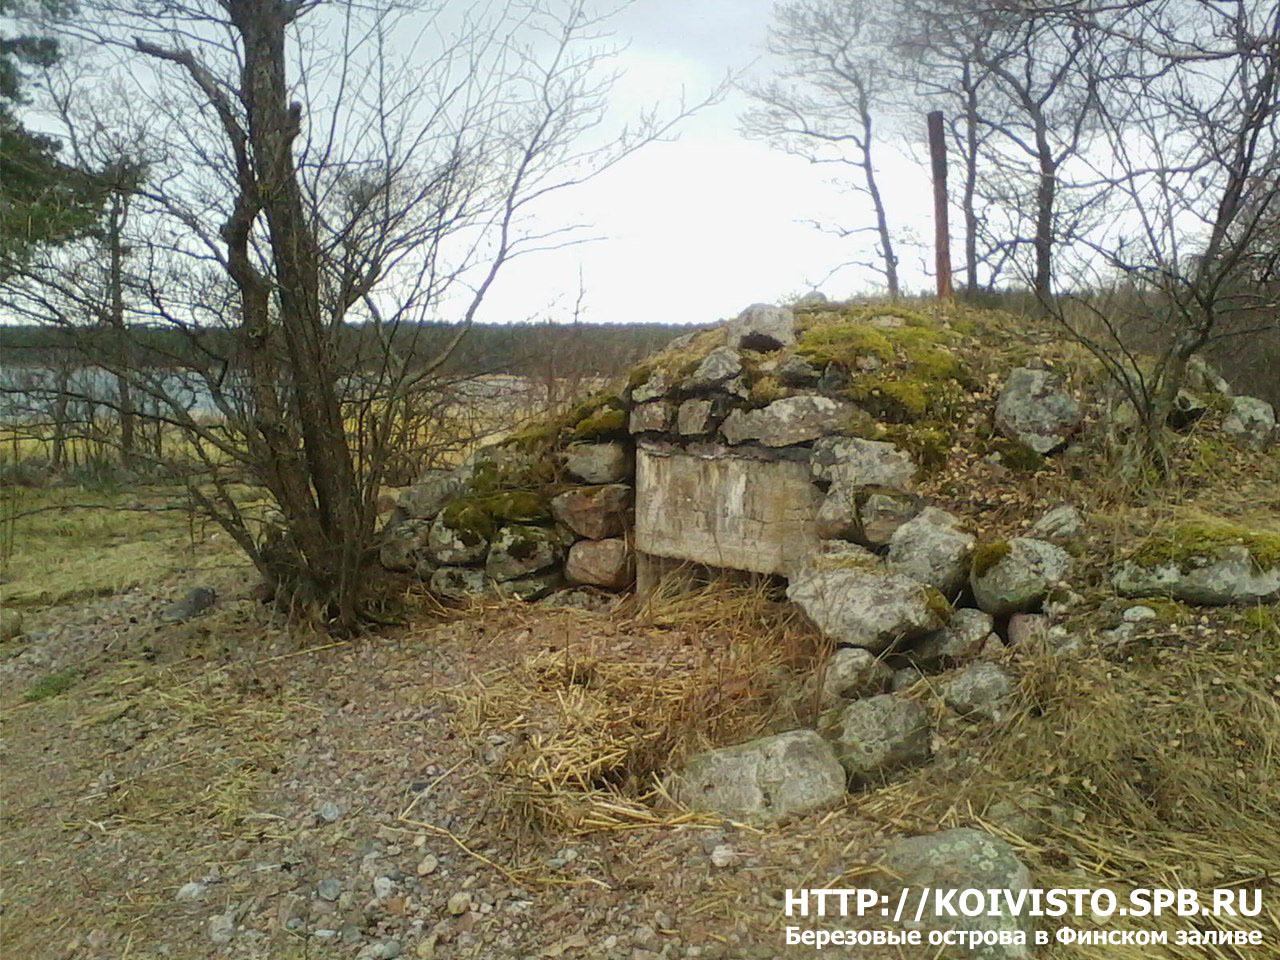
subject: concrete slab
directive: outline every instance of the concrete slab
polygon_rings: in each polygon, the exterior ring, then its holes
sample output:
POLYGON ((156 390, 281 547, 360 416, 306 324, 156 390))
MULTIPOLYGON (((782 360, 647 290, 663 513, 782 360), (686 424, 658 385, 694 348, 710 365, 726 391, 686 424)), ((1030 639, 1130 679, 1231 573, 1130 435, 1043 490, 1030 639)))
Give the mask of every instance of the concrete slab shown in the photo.
POLYGON ((642 554, 752 572, 784 575, 820 548, 813 522, 824 494, 812 483, 807 463, 784 459, 773 459, 758 452, 705 443, 692 450, 650 441, 637 446, 636 513, 636 547, 642 554))

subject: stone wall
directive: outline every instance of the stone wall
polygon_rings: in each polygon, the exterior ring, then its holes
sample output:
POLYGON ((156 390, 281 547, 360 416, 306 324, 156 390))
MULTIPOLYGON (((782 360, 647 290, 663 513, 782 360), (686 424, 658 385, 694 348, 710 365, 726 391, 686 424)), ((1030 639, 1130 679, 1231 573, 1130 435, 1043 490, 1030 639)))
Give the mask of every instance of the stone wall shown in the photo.
MULTIPOLYGON (((1065 529, 1078 525, 1078 516, 1012 540, 983 543, 981 531, 920 495, 921 479, 945 465, 958 443, 957 420, 986 418, 990 463, 1033 469, 1076 443, 1089 408, 1123 428, 1124 405, 1110 412, 1072 387, 1062 373, 1038 356, 1002 369, 998 394, 988 395, 971 363, 983 347, 972 331, 895 306, 830 304, 816 296, 791 308, 756 304, 722 325, 681 338, 635 370, 624 387, 592 398, 560 418, 532 426, 480 451, 456 470, 437 472, 403 493, 387 529, 381 558, 387 568, 415 574, 443 599, 456 600, 490 589, 531 601, 574 588, 618 592, 632 585, 637 568, 665 568, 678 562, 787 577, 790 597, 835 641, 870 650, 982 649, 992 631, 954 643, 939 635, 958 602, 999 621, 999 635, 1013 614, 1039 614, 1047 597, 1069 577, 1065 529)), ((1201 366, 1195 369, 1178 416, 1190 423, 1211 408, 1222 409, 1222 430, 1251 445, 1267 445, 1274 435, 1274 412, 1259 400, 1225 397, 1222 380, 1201 366)), ((1131 564, 1115 574, 1118 590, 1153 581, 1176 595, 1178 573, 1131 564)))

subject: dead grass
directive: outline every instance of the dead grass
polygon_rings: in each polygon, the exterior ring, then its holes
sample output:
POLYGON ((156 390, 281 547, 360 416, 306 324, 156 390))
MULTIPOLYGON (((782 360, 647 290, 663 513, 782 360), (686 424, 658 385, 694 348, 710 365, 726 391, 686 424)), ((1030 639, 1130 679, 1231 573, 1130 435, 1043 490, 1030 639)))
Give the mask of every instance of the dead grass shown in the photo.
POLYGON ((771 593, 768 585, 717 581, 684 593, 674 585, 615 622, 571 609, 554 613, 559 629, 535 638, 522 621, 525 617, 546 624, 547 611, 527 614, 507 606, 485 610, 484 617, 506 619, 500 642, 521 644, 520 651, 507 650, 507 663, 449 691, 462 733, 481 751, 497 736, 509 744, 494 770, 496 801, 517 827, 587 832, 689 818, 656 814, 648 807, 661 791, 656 781, 685 754, 711 743, 721 744, 751 738, 779 718, 774 703, 792 665, 812 659, 817 641, 771 593))

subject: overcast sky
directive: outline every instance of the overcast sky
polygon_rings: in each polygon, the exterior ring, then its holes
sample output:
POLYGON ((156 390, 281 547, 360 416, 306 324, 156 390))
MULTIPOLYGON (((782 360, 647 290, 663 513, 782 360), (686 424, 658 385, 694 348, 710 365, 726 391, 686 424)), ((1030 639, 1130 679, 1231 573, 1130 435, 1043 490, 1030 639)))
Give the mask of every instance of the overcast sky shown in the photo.
MULTIPOLYGON (((831 185, 833 167, 816 167, 739 134, 739 118, 749 101, 738 91, 691 118, 680 129, 678 141, 651 146, 545 211, 592 224, 598 242, 513 263, 483 310, 485 321, 571 317, 580 273, 586 293, 584 319, 595 322, 655 321, 704 324, 736 313, 750 302, 772 301, 819 287, 831 297, 845 296, 874 287, 877 278, 864 268, 848 267, 828 276, 842 263, 871 257, 871 237, 844 240, 828 235, 801 221, 820 219, 856 228, 872 223, 865 201, 831 185)), ((622 76, 614 91, 614 111, 620 118, 656 101, 675 102, 683 89, 692 100, 710 90, 729 71, 767 76, 772 68, 764 49, 773 0, 637 0, 614 21, 618 39, 629 45, 616 64, 622 76)), ((878 165, 893 223, 926 238, 932 231, 927 171, 887 146, 878 165)), ((904 284, 912 289, 930 282, 921 269, 922 250, 900 250, 904 284)))

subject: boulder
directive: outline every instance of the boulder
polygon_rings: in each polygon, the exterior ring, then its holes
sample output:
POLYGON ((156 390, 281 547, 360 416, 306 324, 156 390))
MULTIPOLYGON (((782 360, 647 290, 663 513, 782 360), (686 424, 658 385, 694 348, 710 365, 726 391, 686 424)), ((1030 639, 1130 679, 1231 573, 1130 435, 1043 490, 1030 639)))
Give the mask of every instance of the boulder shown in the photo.
POLYGON ((858 701, 824 716, 824 727, 829 727, 828 733, 834 744, 836 755, 848 776, 851 784, 860 785, 876 781, 896 770, 925 763, 931 756, 931 729, 925 708, 916 702, 887 693, 858 701))
POLYGON ((616 590, 626 588, 635 578, 635 561, 634 554, 625 540, 618 537, 599 540, 582 540, 573 545, 569 550, 565 573, 570 583, 595 586, 616 590))
POLYGON ((743 370, 740 353, 732 347, 724 346, 712 349, 681 386, 686 390, 695 391, 711 389, 721 385, 737 377, 743 370))
POLYGON ((1185 560, 1146 565, 1130 560, 1119 564, 1113 573, 1112 582, 1117 591, 1126 596, 1167 596, 1189 603, 1205 605, 1218 605, 1264 603, 1280 599, 1280 565, 1261 568, 1246 545, 1230 545, 1216 548, 1201 556, 1193 556, 1185 560))
POLYGON ((926 507, 917 515, 898 526, 890 537, 887 559, 889 568, 936 589, 948 598, 955 598, 962 589, 968 573, 976 539, 963 529, 960 519, 938 508, 926 507))
POLYGON ((560 564, 564 557, 564 546, 555 531, 544 527, 524 525, 512 525, 501 528, 493 540, 488 552, 485 569, 488 577, 496 582, 503 582, 526 576, 560 564))
POLYGON ((532 602, 545 597, 565 585, 565 579, 562 571, 558 567, 516 578, 496 585, 499 591, 523 601, 532 602))
POLYGON ((839 484, 833 484, 822 501, 815 516, 815 532, 821 540, 855 541, 858 537, 859 529, 859 522, 855 492, 839 484))
POLYGON ((755 441, 769 447, 779 447, 802 443, 848 428, 853 417, 861 411, 851 403, 814 395, 802 395, 777 400, 763 408, 747 411, 733 410, 723 423, 721 431, 730 444, 738 444, 748 441, 755 441))
POLYGON ((889 545, 896 531, 918 514, 920 510, 920 499, 914 495, 886 489, 864 488, 858 499, 858 532, 857 541, 869 547, 877 548, 889 545))
POLYGON ((1241 396, 1232 399, 1230 411, 1224 419, 1222 427, 1224 431, 1243 440, 1249 444, 1258 448, 1263 448, 1270 444, 1276 432, 1276 418, 1274 408, 1267 401, 1253 397, 1241 396))
POLYGON ((664 400, 656 400, 646 403, 639 403, 631 409, 628 428, 630 433, 662 432, 668 429, 672 421, 675 406, 671 402, 664 400))
MULTIPOLYGON (((889 847, 880 861, 889 879, 877 884, 890 904, 897 902, 904 888, 910 897, 924 888, 944 894, 974 889, 999 890, 1014 899, 1031 889, 1032 877, 1009 844, 977 829, 959 828, 898 841, 889 847)), ((904 916, 902 926, 908 930, 994 933, 995 944, 982 943, 971 950, 967 941, 929 952, 929 957, 951 960, 1031 960, 1033 923, 1026 909, 1014 914, 1005 903, 1000 904, 994 917, 989 910, 975 916, 947 917, 929 909, 921 912, 920 920, 904 916), (1025 939, 1026 945, 999 942, 999 933, 1006 933, 1006 940, 1025 939)))
POLYGON ((881 693, 888 687, 893 675, 893 670, 869 651, 861 648, 851 647, 836 649, 819 672, 821 679, 820 709, 825 709, 839 705, 843 701, 863 698, 881 693))
POLYGON ((730 347, 758 352, 770 352, 794 344, 796 340, 796 321, 791 309, 767 304, 753 304, 742 311, 739 316, 726 325, 726 342, 730 347))
POLYGON ((540 606, 577 609, 592 613, 607 613, 619 599, 615 594, 598 588, 587 586, 577 586, 554 592, 540 601, 540 606))
POLYGON ((815 479, 852 488, 864 486, 881 486, 909 492, 913 483, 916 467, 910 456, 891 443, 852 437, 824 437, 815 441, 810 456, 810 469, 815 479))
POLYGON ((925 586, 905 576, 883 571, 857 560, 842 562, 839 557, 826 557, 824 561, 801 569, 791 580, 787 589, 787 597, 799 606, 823 634, 840 643, 880 652, 923 636, 942 627, 949 610, 945 600, 925 586))
POLYGON ((196 616, 213 606, 217 599, 216 592, 210 587, 196 587, 187 591, 182 599, 166 607, 160 612, 159 617, 163 622, 180 622, 196 616))
POLYGON ((944 700, 948 707, 967 718, 997 721, 1003 719, 1008 713, 1016 686, 1014 679, 1003 667, 989 661, 980 661, 961 670, 946 683, 943 689, 944 700))
POLYGON ((576 479, 589 484, 607 484, 625 481, 631 476, 634 465, 634 456, 628 444, 614 441, 601 443, 572 443, 563 453, 565 469, 576 479))
POLYGON ((979 658, 993 631, 994 621, 990 614, 971 608, 963 608, 955 611, 945 627, 925 637, 918 645, 914 657, 918 662, 931 665, 964 663, 979 658))
POLYGON ((1036 539, 1061 545, 1077 542, 1083 534, 1084 526, 1083 518, 1078 509, 1073 506, 1064 504, 1049 511, 1031 527, 1030 536, 1036 539))
POLYGON ((401 572, 410 572, 416 570, 418 564, 428 556, 428 542, 432 521, 425 519, 415 519, 409 518, 388 526, 383 531, 379 557, 380 563, 385 569, 401 572))
POLYGON ((902 692, 912 687, 924 677, 923 673, 918 667, 909 666, 895 670, 891 679, 889 690, 893 693, 902 692))
POLYGON ((970 576, 970 584, 979 608, 998 617, 1036 609, 1051 589, 1066 576, 1071 564, 1071 557, 1058 546, 1032 538, 1016 538, 980 546, 975 549, 970 576))
POLYGON ((695 755, 669 782, 669 791, 676 801, 695 810, 759 822, 774 822, 827 809, 840 803, 846 792, 845 775, 831 746, 812 730, 797 730, 695 755))
POLYGON ((635 404, 639 404, 663 397, 675 388, 676 383, 666 371, 659 369, 654 371, 644 383, 633 388, 630 395, 631 401, 635 404))
POLYGON ((429 554, 434 561, 444 566, 463 565, 482 562, 487 557, 489 546, 488 528, 484 524, 492 524, 491 519, 486 516, 483 523, 463 508, 455 512, 452 507, 438 515, 429 528, 427 545, 429 554))
POLYGON ((437 569, 431 576, 429 586, 431 592, 442 598, 450 600, 463 600, 484 593, 488 585, 483 568, 445 566, 437 569))
POLYGON ((816 384, 821 375, 821 371, 817 369, 805 358, 795 354, 791 354, 778 367, 776 372, 779 379, 784 385, 792 387, 807 387, 816 384))
POLYGON ((422 476, 417 483, 401 492, 398 499, 398 505, 404 516, 413 519, 432 520, 449 501, 463 495, 467 486, 460 473, 450 470, 438 469, 429 471, 422 476))
POLYGON ((1049 618, 1042 614, 1018 613, 1012 615, 1009 619, 1006 631, 1007 640, 1011 646, 1027 649, 1035 647, 1046 649, 1050 625, 1049 618))
POLYGON ((719 420, 716 409, 718 405, 713 399, 690 399, 682 403, 678 409, 676 417, 676 429, 681 436, 700 436, 714 432, 719 420))
POLYGON ((1079 427, 1083 415, 1079 404, 1066 392, 1062 379, 1049 371, 1022 366, 1012 371, 1001 392, 995 411, 995 426, 1004 435, 1019 442, 1040 454, 1050 453, 1064 446, 1071 434, 1079 427))
POLYGON ((556 520, 580 536, 595 539, 615 537, 623 533, 627 525, 627 519, 632 500, 632 488, 625 485, 612 484, 571 489, 553 498, 551 502, 552 513, 556 520))
POLYGON ((1228 398, 1232 396, 1231 387, 1213 366, 1199 356, 1194 356, 1188 361, 1185 371, 1184 379, 1187 389, 1197 393, 1215 393, 1228 398))

